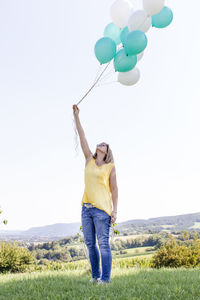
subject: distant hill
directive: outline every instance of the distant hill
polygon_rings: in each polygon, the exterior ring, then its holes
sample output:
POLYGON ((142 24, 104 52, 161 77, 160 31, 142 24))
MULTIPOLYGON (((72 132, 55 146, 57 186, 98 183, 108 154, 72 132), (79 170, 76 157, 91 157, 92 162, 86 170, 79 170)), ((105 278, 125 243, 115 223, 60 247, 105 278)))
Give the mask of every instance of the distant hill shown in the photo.
POLYGON ((59 240, 61 238, 73 235, 76 235, 79 231, 81 223, 58 223, 56 224, 49 225, 38 227, 33 227, 29 229, 24 231, 4 230, 0 230, 0 240, 9 240, 7 239, 16 240, 25 240, 36 241, 34 240, 41 241, 59 240))
POLYGON ((180 231, 185 230, 190 231, 195 230, 200 231, 200 213, 194 213, 192 214, 186 214, 173 216, 169 216, 153 218, 147 219, 148 220, 143 219, 139 219, 126 221, 118 224, 118 229, 122 233, 128 232, 127 233, 135 231, 137 233, 142 233, 145 231, 169 231, 171 232, 176 231, 180 231))
MULTIPOLYGON (((117 223, 117 229, 123 234, 128 234, 150 232, 155 232, 164 231, 173 232, 185 230, 191 231, 193 230, 200 231, 200 213, 195 213, 191 214, 187 214, 174 216, 159 217, 157 218, 143 219, 136 219, 125 221, 126 222, 117 223)), ((23 231, 0 230, 0 240, 18 240, 41 241, 48 241, 57 240, 77 234, 80 230, 80 223, 58 223, 56 224, 48 225, 40 227, 33 227, 27 230, 23 231)))

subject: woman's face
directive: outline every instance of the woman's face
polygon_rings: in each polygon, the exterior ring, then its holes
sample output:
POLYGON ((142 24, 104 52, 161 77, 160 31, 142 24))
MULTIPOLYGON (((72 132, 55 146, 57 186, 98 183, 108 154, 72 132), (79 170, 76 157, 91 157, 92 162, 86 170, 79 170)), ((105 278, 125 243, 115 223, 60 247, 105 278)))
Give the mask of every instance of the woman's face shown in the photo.
POLYGON ((107 152, 107 144, 105 143, 99 143, 101 144, 97 144, 96 149, 97 150, 98 150, 106 154, 107 152))

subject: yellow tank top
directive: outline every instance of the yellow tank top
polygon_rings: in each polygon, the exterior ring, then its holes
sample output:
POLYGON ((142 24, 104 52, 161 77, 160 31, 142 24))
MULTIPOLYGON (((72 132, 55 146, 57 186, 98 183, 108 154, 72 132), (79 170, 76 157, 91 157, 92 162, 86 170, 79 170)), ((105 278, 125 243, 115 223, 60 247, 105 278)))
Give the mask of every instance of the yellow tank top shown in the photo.
POLYGON ((92 156, 92 158, 87 164, 85 168, 84 176, 85 186, 84 195, 83 195, 81 204, 83 207, 83 203, 91 203, 96 207, 100 209, 105 211, 110 217, 113 209, 112 196, 112 195, 109 182, 109 177, 112 169, 114 165, 114 163, 107 163, 101 166, 97 166, 94 158, 92 156))

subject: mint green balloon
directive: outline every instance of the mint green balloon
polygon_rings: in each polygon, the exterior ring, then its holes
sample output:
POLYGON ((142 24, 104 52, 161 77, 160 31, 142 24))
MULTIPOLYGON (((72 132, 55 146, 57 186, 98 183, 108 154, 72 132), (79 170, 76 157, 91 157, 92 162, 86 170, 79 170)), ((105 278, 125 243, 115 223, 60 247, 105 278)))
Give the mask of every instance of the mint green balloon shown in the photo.
POLYGON ((124 49, 122 49, 118 51, 114 58, 114 65, 115 71, 121 72, 125 72, 129 71, 134 68, 137 62, 137 56, 135 55, 127 55, 124 49))
POLYGON ((105 27, 104 32, 104 37, 108 37, 112 39, 116 44, 117 45, 119 45, 121 43, 120 36, 120 32, 121 32, 120 28, 118 28, 114 23, 110 23, 105 27))
POLYGON ((164 6, 162 10, 158 13, 152 16, 152 26, 158 28, 164 28, 168 26, 172 22, 173 18, 173 13, 171 9, 165 6, 164 6))
POLYGON ((100 64, 108 63, 108 62, 112 60, 116 53, 116 44, 111 38, 107 37, 103 37, 96 42, 94 50, 95 52, 96 58, 99 60, 100 64))
POLYGON ((126 27, 124 27, 121 31, 120 38, 123 45, 124 45, 124 44, 129 33, 129 30, 127 25, 126 27))
POLYGON ((143 32, 139 30, 136 30, 132 31, 128 34, 124 44, 124 48, 126 52, 126 54, 131 55, 136 55, 142 52, 146 48, 147 44, 147 38, 144 32, 143 32))

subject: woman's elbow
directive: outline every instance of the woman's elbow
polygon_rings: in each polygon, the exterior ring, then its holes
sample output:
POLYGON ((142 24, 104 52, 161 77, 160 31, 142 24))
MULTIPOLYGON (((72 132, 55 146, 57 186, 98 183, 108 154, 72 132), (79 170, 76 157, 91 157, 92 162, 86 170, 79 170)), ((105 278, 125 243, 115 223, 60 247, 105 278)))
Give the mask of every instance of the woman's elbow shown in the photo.
POLYGON ((112 194, 118 194, 118 188, 116 184, 115 186, 114 186, 111 188, 112 194))

